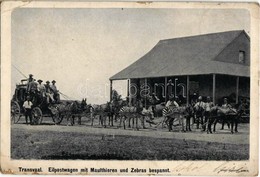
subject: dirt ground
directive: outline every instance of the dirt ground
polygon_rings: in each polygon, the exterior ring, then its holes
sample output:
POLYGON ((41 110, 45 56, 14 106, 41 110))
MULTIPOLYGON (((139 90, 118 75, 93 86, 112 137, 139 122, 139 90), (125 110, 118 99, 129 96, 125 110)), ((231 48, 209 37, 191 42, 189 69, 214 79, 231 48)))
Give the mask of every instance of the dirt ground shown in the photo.
MULTIPOLYGON (((226 125, 225 130, 220 130, 220 125, 217 126, 217 132, 213 134, 207 134, 194 126, 191 132, 181 132, 181 126, 175 126, 173 132, 168 132, 167 128, 151 126, 146 122, 146 129, 142 129, 139 121, 139 130, 128 128, 124 131, 123 127, 118 127, 119 123, 115 122, 113 127, 108 126, 104 128, 99 125, 96 119, 92 128, 90 125, 90 119, 82 118, 82 125, 67 126, 67 122, 65 119, 61 125, 54 125, 50 117, 44 117, 43 125, 26 125, 23 116, 18 124, 12 124, 11 129, 11 157, 14 159, 107 159, 130 160, 143 160, 147 159, 152 160, 245 160, 249 158, 249 124, 239 124, 238 129, 239 132, 232 135, 226 125)), ((154 120, 159 123, 160 119, 154 120)))

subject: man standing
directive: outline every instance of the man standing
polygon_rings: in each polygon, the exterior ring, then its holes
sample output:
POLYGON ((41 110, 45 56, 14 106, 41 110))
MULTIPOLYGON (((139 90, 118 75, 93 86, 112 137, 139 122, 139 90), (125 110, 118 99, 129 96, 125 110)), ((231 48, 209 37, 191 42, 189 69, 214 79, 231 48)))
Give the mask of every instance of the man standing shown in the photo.
POLYGON ((174 109, 179 107, 178 103, 176 102, 174 96, 171 96, 169 100, 166 104, 166 106, 165 106, 167 110, 168 110, 166 114, 167 114, 167 117, 166 124, 168 121, 169 125, 168 127, 170 132, 172 129, 174 118, 170 117, 171 115, 172 117, 174 113, 174 109))
POLYGON ((198 102, 196 103, 194 107, 195 109, 197 124, 197 129, 199 129, 199 123, 201 120, 202 127, 202 129, 204 125, 205 127, 203 119, 204 116, 205 104, 202 100, 202 96, 199 96, 198 98, 198 102))
POLYGON ((23 107, 25 111, 25 117, 27 126, 28 124, 28 116, 29 118, 31 126, 32 124, 32 113, 31 112, 33 104, 32 103, 30 100, 30 97, 28 96, 27 95, 26 100, 23 104, 23 107))
POLYGON ((205 104, 205 114, 204 112, 205 117, 205 121, 206 125, 203 126, 203 131, 204 131, 206 130, 206 126, 207 127, 207 131, 211 131, 211 128, 208 126, 211 126, 209 122, 210 120, 209 121, 210 116, 210 112, 211 108, 215 105, 213 104, 215 103, 211 102, 211 99, 208 95, 207 100, 205 104))
MULTIPOLYGON (((225 97, 222 105, 221 108, 225 110, 224 113, 227 114, 230 110, 232 108, 230 104, 228 103, 228 99, 226 98, 225 97)), ((222 125, 221 131, 222 130, 224 129, 225 121, 226 120, 223 120, 222 125)), ((228 128, 230 128, 230 125, 227 121, 228 128)))
POLYGON ((151 106, 152 118, 154 118, 155 112, 155 110, 156 104, 160 102, 160 100, 156 95, 155 93, 152 93, 150 101, 151 106))
POLYGON ((33 77, 33 75, 31 74, 29 74, 28 83, 34 80, 33 77))
POLYGON ((50 87, 54 95, 54 98, 57 104, 58 103, 60 102, 60 98, 59 91, 57 89, 56 84, 55 86, 56 81, 54 80, 53 79, 52 84, 50 87))

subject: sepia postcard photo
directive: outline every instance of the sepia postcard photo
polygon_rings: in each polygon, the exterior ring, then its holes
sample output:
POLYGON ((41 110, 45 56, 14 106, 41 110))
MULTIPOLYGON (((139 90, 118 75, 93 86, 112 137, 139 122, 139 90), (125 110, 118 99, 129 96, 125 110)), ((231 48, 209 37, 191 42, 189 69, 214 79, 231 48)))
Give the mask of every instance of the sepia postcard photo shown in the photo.
POLYGON ((259 48, 259 5, 255 3, 214 3, 140 2, 82 2, 4 1, 1 5, 1 172, 7 174, 25 174, 120 175, 165 175, 258 176, 258 111, 259 107, 258 92, 259 48))

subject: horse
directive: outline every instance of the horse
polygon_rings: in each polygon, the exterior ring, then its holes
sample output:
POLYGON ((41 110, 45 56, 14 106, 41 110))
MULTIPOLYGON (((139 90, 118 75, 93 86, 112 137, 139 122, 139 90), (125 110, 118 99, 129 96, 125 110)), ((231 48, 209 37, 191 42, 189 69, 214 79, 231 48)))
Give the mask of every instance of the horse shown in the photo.
POLYGON ((202 126, 202 129, 204 125, 205 126, 203 119, 204 118, 205 110, 203 106, 198 106, 194 105, 193 107, 194 111, 194 119, 197 125, 197 129, 199 129, 199 124, 203 125, 202 126))
MULTIPOLYGON (((106 128, 106 118, 109 117, 109 126, 111 121, 112 123, 113 121, 113 104, 112 106, 111 102, 107 102, 107 103, 99 105, 94 105, 91 107, 92 117, 93 117, 91 126, 93 126, 93 121, 96 116, 99 116, 99 125, 104 126, 102 127, 106 128)), ((113 125, 113 123, 110 124, 113 125)))
POLYGON ((231 133, 238 132, 237 128, 238 126, 238 121, 241 116, 242 116, 243 112, 242 106, 241 108, 239 105, 237 109, 233 108, 224 108, 217 106, 215 106, 211 108, 210 112, 210 116, 208 128, 207 132, 210 133, 212 133, 211 127, 213 124, 213 132, 216 132, 216 124, 219 123, 227 122, 227 123, 231 124, 231 133), (235 124, 235 129, 234 127, 235 124))
POLYGON ((78 119, 77 123, 80 125, 81 125, 81 119, 83 116, 87 116, 90 112, 90 105, 87 105, 86 100, 87 99, 83 99, 81 103, 80 103, 77 101, 68 101, 64 103, 57 104, 56 106, 59 113, 59 116, 64 118, 65 116, 67 119, 67 125, 69 125, 73 126, 75 123, 75 117, 79 118, 78 119))

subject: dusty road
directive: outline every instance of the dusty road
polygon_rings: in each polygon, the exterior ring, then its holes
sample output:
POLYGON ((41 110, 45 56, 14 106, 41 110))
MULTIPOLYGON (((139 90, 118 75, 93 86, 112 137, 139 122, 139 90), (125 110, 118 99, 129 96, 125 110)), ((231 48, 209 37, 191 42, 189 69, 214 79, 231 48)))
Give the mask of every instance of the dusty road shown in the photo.
POLYGON ((181 139, 190 140, 212 142, 226 143, 235 144, 249 144, 249 124, 238 124, 238 129, 239 133, 231 134, 229 130, 226 125, 224 130, 220 130, 220 124, 218 124, 216 128, 217 132, 213 134, 208 134, 205 132, 201 132, 201 130, 196 128, 192 128, 192 132, 186 132, 184 133, 180 131, 182 127, 178 126, 174 127, 174 132, 168 132, 167 128, 163 128, 159 125, 156 129, 155 126, 150 127, 150 125, 146 125, 147 129, 142 129, 140 124, 139 126, 139 130, 133 130, 132 128, 128 128, 124 131, 123 127, 117 128, 118 122, 113 127, 107 126, 107 128, 104 128, 99 125, 97 121, 95 122, 93 127, 90 126, 89 120, 83 119, 82 121, 82 125, 67 126, 64 120, 61 125, 53 125, 51 118, 44 117, 43 125, 35 125, 33 126, 24 124, 25 122, 22 117, 18 124, 12 124, 12 131, 16 131, 16 129, 22 129, 32 133, 42 133, 47 131, 54 132, 71 132, 88 134, 111 135, 122 135, 139 136, 157 138, 181 139))

